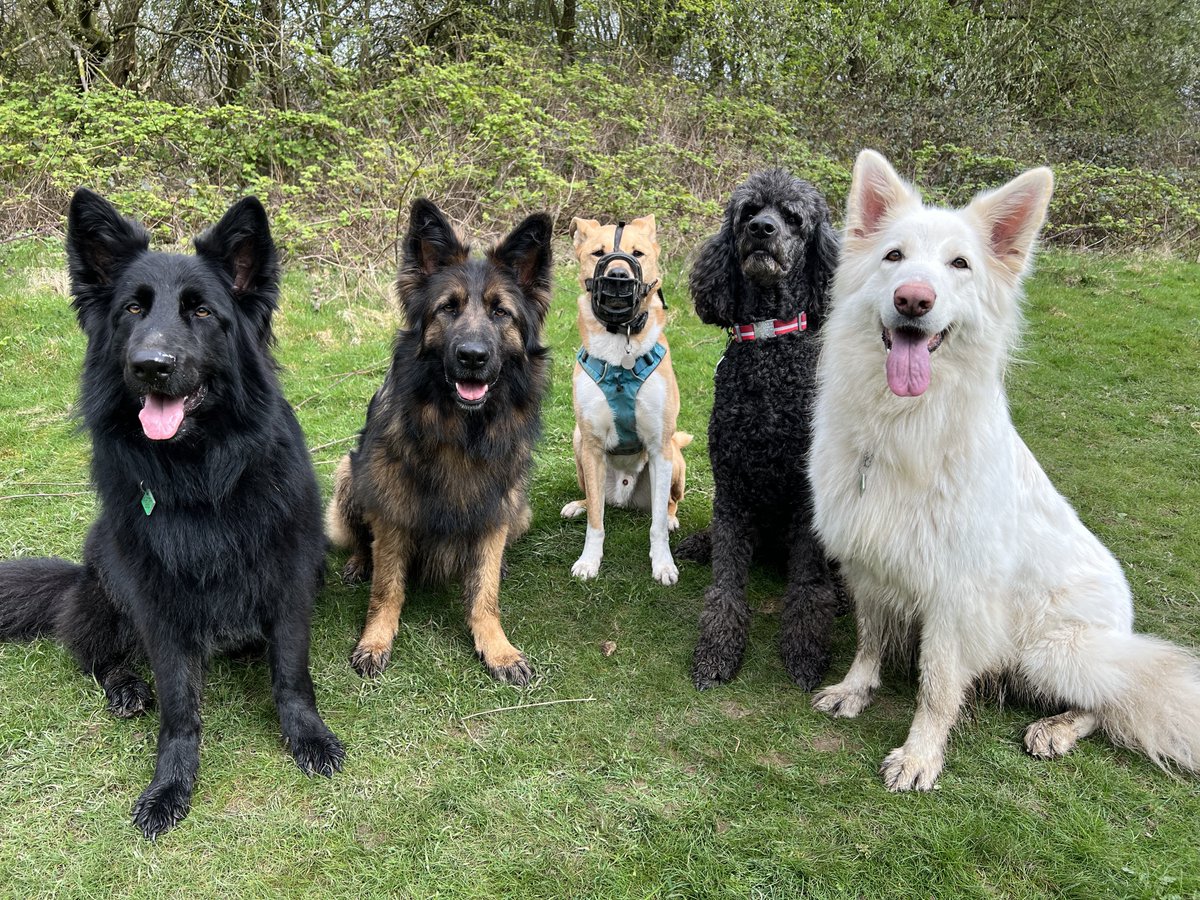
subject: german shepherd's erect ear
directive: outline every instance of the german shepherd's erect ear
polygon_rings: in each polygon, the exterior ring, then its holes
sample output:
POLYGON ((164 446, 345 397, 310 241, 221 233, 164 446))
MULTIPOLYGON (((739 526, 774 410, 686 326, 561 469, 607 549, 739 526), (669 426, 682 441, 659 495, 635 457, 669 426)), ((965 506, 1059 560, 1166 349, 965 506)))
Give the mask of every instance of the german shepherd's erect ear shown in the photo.
POLYGON ((410 212, 409 229, 404 241, 404 251, 399 278, 402 295, 407 292, 405 288, 413 287, 440 269, 467 261, 471 245, 461 240, 456 230, 441 210, 431 200, 420 198, 413 202, 410 212))
POLYGON ((149 249, 149 235, 141 225, 123 217, 108 200, 82 186, 73 195, 69 208, 66 244, 73 301, 81 327, 86 331, 96 317, 106 315, 113 284, 125 267, 135 258, 149 249))
POLYGON ((547 213, 540 213, 529 216, 521 223, 498 245, 489 252, 489 259, 509 269, 515 276, 517 282, 536 315, 538 325, 543 324, 551 302, 552 232, 552 219, 547 213))
POLYGON ((259 200, 251 195, 232 205, 219 222, 193 241, 198 256, 228 278, 229 287, 243 312, 252 323, 258 340, 262 342, 270 340, 270 320, 278 302, 278 260, 266 212, 259 200))

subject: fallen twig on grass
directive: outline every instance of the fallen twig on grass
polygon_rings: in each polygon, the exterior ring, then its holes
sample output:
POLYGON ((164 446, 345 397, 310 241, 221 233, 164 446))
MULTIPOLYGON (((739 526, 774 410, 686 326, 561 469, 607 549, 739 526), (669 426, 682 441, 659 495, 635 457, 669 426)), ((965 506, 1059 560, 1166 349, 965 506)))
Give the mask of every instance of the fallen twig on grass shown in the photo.
POLYGON ((477 712, 460 717, 460 721, 495 713, 547 706, 560 704, 594 702, 596 697, 574 698, 554 700, 496 708, 477 712))
POLYGON ((0 501, 31 498, 43 498, 66 497, 92 495, 94 491, 88 490, 86 491, 62 492, 43 492, 25 493, 0 496, 0 501))

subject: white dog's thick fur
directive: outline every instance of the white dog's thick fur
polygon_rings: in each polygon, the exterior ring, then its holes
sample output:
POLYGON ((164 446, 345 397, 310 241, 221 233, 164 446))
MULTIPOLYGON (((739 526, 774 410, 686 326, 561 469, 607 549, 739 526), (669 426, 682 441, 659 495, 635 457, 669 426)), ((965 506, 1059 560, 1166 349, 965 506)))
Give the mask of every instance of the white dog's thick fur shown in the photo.
POLYGON ((856 162, 848 204, 845 240, 823 339, 810 466, 817 528, 853 593, 858 617, 858 652, 845 679, 815 696, 814 706, 836 716, 855 717, 870 701, 889 642, 915 632, 919 637, 918 707, 908 738, 885 758, 880 771, 889 790, 931 789, 942 768, 946 743, 968 688, 983 675, 1006 674, 1066 712, 1030 725, 1024 743, 1035 757, 1059 757, 1098 726, 1122 744, 1139 748, 1156 761, 1200 771, 1200 664, 1191 654, 1164 641, 1132 633, 1131 593, 1120 566, 1057 492, 1012 426, 1002 376, 1020 328, 1020 287, 1053 189, 1051 171, 1036 168, 960 210, 928 208, 879 153, 864 150, 856 162))

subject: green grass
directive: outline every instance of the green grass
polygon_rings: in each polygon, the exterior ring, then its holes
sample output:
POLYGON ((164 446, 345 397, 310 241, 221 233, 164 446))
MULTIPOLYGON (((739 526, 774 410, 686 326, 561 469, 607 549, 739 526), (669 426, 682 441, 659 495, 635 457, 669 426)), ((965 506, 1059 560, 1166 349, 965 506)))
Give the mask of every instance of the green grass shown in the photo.
MULTIPOLYGON (((601 579, 582 585, 568 574, 583 542, 583 522, 560 520, 557 510, 577 494, 571 451, 570 363, 575 342, 573 273, 563 267, 549 324, 555 375, 533 487, 534 529, 511 551, 503 624, 537 667, 537 682, 522 692, 493 683, 473 657, 456 589, 420 590, 408 601, 390 669, 378 682, 363 683, 346 664, 365 612, 367 589, 328 584, 314 616, 313 669, 322 710, 349 750, 346 770, 330 781, 303 777, 281 746, 264 664, 216 661, 206 689, 201 773, 190 817, 154 845, 128 824, 129 807, 152 774, 157 716, 125 723, 107 715, 100 689, 52 642, 0 646, 0 891, 13 895, 226 896, 658 897, 1187 896, 1200 892, 1200 781, 1164 774, 1142 758, 1093 738, 1060 762, 1035 762, 1021 751, 1020 736, 1033 712, 980 701, 954 737, 939 789, 928 795, 888 795, 874 771, 883 755, 905 738, 915 689, 905 673, 890 674, 876 704, 855 721, 833 721, 810 710, 808 696, 788 684, 776 653, 779 581, 757 572, 749 598, 757 611, 744 668, 734 684, 699 695, 687 677, 706 571, 684 564, 678 586, 663 588, 651 581, 646 517, 611 511, 601 579), (465 718, 497 707, 573 698, 583 701, 465 718)), ((1055 482, 1124 564, 1135 592, 1140 626, 1192 646, 1200 644, 1200 605, 1196 593, 1200 523, 1200 322, 1196 297, 1200 266, 1159 260, 1101 259, 1051 254, 1030 286, 1028 337, 1009 384, 1018 427, 1055 482)), ((57 247, 0 244, 0 495, 86 491, 88 447, 70 419, 84 343, 61 290, 63 261, 57 247)), ((344 283, 291 273, 277 326, 285 386, 314 447, 354 435, 379 378, 394 322, 380 282, 344 283)), ((712 493, 704 437, 721 335, 693 318, 679 272, 670 283, 672 343, 683 392, 682 426, 697 436, 681 518, 685 535, 707 523, 712 493)), ((0 556, 53 552, 77 558, 95 503, 84 495, 0 501, 0 556)), ((853 622, 839 620, 831 678, 845 673, 854 647, 853 622)), ((343 443, 313 453, 325 491, 343 443)))

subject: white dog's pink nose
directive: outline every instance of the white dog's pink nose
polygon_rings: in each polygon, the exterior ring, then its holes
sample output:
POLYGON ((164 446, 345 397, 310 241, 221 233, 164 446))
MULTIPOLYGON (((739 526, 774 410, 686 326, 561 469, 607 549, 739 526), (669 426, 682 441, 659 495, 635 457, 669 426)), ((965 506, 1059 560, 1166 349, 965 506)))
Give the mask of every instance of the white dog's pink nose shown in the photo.
POLYGON ((906 316, 917 318, 923 316, 934 306, 936 299, 936 294, 933 287, 926 282, 913 280, 905 283, 896 288, 894 295, 894 304, 897 311, 906 316))

